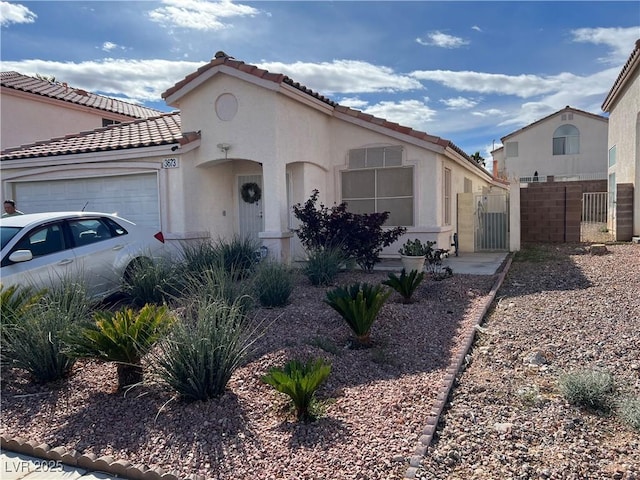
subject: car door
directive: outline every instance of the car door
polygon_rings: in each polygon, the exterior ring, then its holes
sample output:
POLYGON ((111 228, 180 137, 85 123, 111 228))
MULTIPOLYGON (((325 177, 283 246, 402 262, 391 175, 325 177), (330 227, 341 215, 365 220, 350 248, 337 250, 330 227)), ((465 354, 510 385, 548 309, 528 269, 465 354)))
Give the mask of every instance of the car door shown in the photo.
POLYGON ((59 285, 66 279, 74 278, 76 274, 76 265, 74 253, 71 245, 64 233, 64 221, 57 221, 35 227, 24 233, 3 261, 2 270, 2 284, 7 285, 31 285, 37 288, 51 288, 59 285), (20 250, 29 250, 33 256, 30 260, 19 262, 13 262, 8 259, 12 254, 20 250))
POLYGON ((75 246, 74 253, 77 263, 82 266, 83 274, 88 294, 92 297, 102 297, 118 290, 120 286, 122 275, 121 268, 117 262, 119 254, 125 245, 116 233, 111 230, 107 219, 100 217, 82 218, 68 220, 69 229, 75 246))

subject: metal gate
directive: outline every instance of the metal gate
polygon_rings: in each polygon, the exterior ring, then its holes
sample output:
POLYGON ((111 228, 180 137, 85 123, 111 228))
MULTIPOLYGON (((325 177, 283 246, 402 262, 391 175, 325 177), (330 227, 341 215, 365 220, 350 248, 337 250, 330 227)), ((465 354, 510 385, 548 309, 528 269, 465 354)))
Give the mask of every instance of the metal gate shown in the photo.
POLYGON ((591 192, 587 193, 583 193, 580 232, 580 242, 605 242, 613 240, 613 236, 608 227, 608 192, 591 192))
POLYGON ((509 199, 508 194, 480 194, 474 196, 475 214, 475 251, 508 251, 509 245, 509 199))

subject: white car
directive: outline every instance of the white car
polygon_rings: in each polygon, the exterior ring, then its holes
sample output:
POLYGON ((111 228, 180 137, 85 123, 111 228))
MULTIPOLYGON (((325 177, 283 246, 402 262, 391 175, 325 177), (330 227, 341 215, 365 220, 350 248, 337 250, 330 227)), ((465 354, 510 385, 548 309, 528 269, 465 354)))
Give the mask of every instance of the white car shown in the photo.
POLYGON ((139 226, 115 215, 91 212, 49 212, 5 217, 0 220, 1 246, 0 283, 5 286, 17 284, 39 288, 49 288, 65 279, 83 282, 90 297, 94 299, 104 298, 120 290, 123 280, 136 263, 159 258, 165 254, 163 233, 139 226))

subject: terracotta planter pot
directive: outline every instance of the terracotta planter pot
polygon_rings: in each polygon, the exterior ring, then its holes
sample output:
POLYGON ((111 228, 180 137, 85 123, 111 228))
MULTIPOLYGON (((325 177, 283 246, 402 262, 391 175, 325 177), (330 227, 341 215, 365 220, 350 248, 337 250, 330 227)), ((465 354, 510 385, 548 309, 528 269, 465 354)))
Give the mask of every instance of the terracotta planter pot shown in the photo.
POLYGON ((401 255, 401 259, 402 263, 404 269, 407 273, 413 270, 415 270, 419 272, 423 271, 425 262, 426 256, 409 256, 401 255))

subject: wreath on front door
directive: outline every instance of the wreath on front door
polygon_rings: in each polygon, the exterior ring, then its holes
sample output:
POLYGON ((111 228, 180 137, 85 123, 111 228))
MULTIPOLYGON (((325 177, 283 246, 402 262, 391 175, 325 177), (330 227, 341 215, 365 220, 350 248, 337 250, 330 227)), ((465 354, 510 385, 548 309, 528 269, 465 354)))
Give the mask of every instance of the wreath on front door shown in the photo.
POLYGON ((241 190, 241 196, 244 202, 251 204, 258 202, 261 198, 261 188, 257 183, 253 182, 247 182, 242 185, 241 190))

